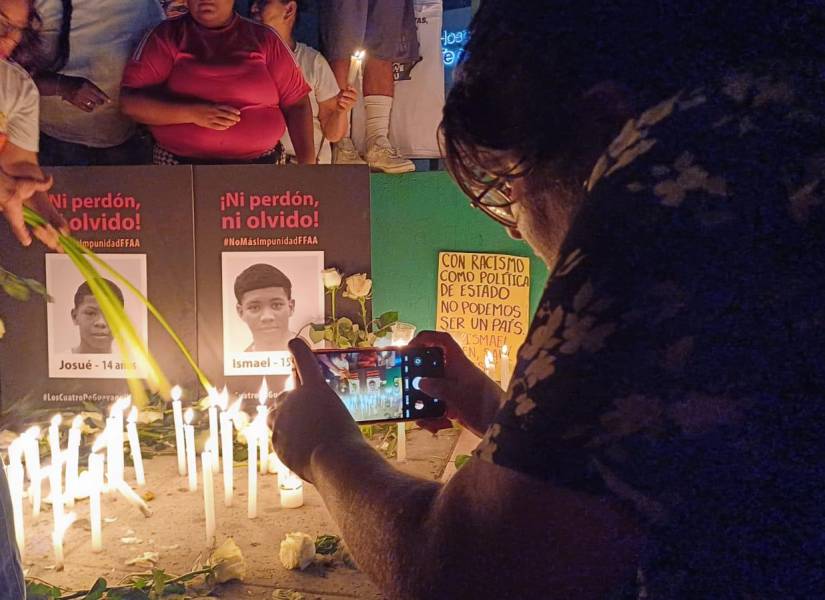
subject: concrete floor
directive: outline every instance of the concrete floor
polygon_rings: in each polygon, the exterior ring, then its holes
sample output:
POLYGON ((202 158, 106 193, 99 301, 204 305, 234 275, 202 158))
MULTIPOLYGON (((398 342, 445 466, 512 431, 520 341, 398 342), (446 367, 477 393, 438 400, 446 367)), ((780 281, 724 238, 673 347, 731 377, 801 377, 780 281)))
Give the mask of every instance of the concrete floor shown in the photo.
MULTIPOLYGON (((211 553, 206 543, 202 480, 196 492, 187 492, 185 478, 178 476, 175 456, 160 456, 145 462, 147 485, 142 491, 151 491, 155 497, 150 503, 154 515, 147 518, 119 496, 108 494, 102 501, 103 518, 117 519, 103 525, 103 553, 92 553, 88 517, 88 501, 81 501, 74 507, 78 520, 67 533, 65 545, 65 570, 55 572, 51 543, 52 515, 47 507, 35 522, 28 513, 25 520, 26 544, 24 563, 27 575, 71 590, 88 589, 98 577, 105 577, 111 586, 130 573, 150 571, 148 567, 124 565, 127 561, 149 551, 160 553, 157 567, 176 575, 191 571, 211 553), (122 543, 121 538, 137 538, 137 543, 122 543)), ((246 468, 235 464, 235 501, 232 507, 224 507, 221 474, 215 477, 217 545, 230 536, 238 544, 247 562, 247 576, 244 582, 219 585, 212 594, 221 598, 269 599, 276 588, 291 588, 304 594, 307 599, 327 599, 350 598, 377 599, 382 597, 363 573, 340 564, 332 568, 313 565, 303 572, 285 570, 278 559, 279 544, 287 532, 300 531, 313 536, 338 532, 315 489, 309 484, 304 485, 305 505, 297 509, 280 508, 276 474, 259 478, 259 512, 256 520, 247 519, 246 468)), ((459 436, 456 430, 441 432, 436 437, 418 428, 407 433, 407 461, 397 466, 404 471, 428 479, 441 479, 459 436)), ((127 481, 134 482, 131 468, 127 468, 127 481)))

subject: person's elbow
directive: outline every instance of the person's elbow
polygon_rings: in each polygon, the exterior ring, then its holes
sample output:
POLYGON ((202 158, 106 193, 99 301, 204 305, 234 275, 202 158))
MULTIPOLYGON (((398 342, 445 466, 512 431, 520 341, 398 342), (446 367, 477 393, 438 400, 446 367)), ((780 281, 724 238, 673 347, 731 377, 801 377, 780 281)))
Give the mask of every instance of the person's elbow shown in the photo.
POLYGON ((131 88, 126 87, 122 87, 120 93, 119 106, 123 115, 135 121, 141 122, 139 116, 138 106, 139 100, 137 91, 131 88))

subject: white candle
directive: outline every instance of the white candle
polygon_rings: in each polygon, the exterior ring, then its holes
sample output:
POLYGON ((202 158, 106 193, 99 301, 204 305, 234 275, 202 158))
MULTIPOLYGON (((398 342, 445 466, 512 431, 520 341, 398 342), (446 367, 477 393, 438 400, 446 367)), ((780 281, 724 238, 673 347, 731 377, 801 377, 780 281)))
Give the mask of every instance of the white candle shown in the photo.
POLYGON ((191 407, 187 409, 184 417, 185 421, 184 430, 186 445, 187 466, 189 491, 195 491, 197 488, 197 470, 195 448, 194 428, 191 424, 193 416, 193 411, 191 407))
POLYGON ((185 448, 183 428, 183 422, 182 405, 180 400, 182 392, 181 387, 177 385, 172 388, 171 392, 177 455, 178 471, 181 476, 186 475, 186 467, 185 448))
POLYGON ((39 440, 41 436, 41 431, 39 427, 33 426, 25 432, 24 452, 26 464, 26 469, 28 473, 30 484, 30 496, 32 504, 32 514, 35 518, 39 516, 41 508, 42 494, 42 478, 39 448, 39 440))
POLYGON ((48 432, 48 438, 50 449, 52 464, 56 464, 62 460, 62 452, 60 442, 60 425, 62 421, 62 418, 60 414, 56 414, 52 417, 48 432))
POLYGON ((24 470, 21 457, 27 440, 21 435, 11 443, 8 450, 9 462, 8 475, 16 542, 21 556, 24 554, 25 546, 25 538, 23 514, 23 496, 25 481, 24 470))
POLYGON ((65 513, 62 490, 62 465, 59 461, 54 463, 49 468, 50 492, 50 497, 52 504, 53 520, 54 524, 53 535, 53 548, 55 556, 55 569, 59 571, 63 569, 63 539, 65 531, 65 513))
POLYGON ((73 512, 68 513, 70 514, 63 516, 59 527, 56 527, 52 534, 53 548, 55 556, 55 571, 62 571, 64 567, 64 560, 63 543, 66 532, 75 520, 77 515, 73 512))
MULTIPOLYGON (((218 392, 215 388, 209 388, 208 393, 210 403, 208 411, 209 429, 209 443, 215 448, 219 448, 218 413, 217 407, 220 400, 218 392)), ((216 473, 218 469, 218 461, 214 461, 214 464, 210 463, 214 473, 216 473)))
POLYGON ((231 408, 220 413, 221 446, 223 466, 224 498, 224 504, 228 507, 232 505, 234 492, 234 468, 233 445, 233 415, 238 410, 239 402, 236 402, 231 408))
POLYGON ((248 455, 248 518, 253 519, 257 517, 257 430, 254 422, 245 429, 245 434, 247 439, 248 455))
POLYGON ((509 388, 509 384, 511 377, 509 350, 506 344, 502 346, 500 356, 500 378, 501 386, 505 391, 509 388))
POLYGON ((146 519, 152 515, 152 511, 146 502, 130 487, 128 483, 122 480, 117 484, 116 491, 131 504, 139 509, 146 519))
POLYGON ((269 453, 268 466, 268 472, 271 474, 277 474, 280 478, 285 477, 288 472, 287 468, 279 458, 275 452, 269 453))
POLYGON ((102 524, 101 501, 101 494, 103 487, 103 481, 104 461, 103 456, 95 452, 89 454, 88 465, 88 470, 90 482, 89 487, 91 535, 92 550, 99 553, 102 549, 102 524))
POLYGON ((66 454, 66 492, 65 497, 67 506, 73 507, 77 491, 79 452, 81 437, 81 429, 83 418, 78 414, 73 420, 68 436, 68 442, 66 454))
POLYGON ((268 396, 268 386, 265 378, 263 378, 261 386, 259 390, 258 397, 257 417, 259 440, 259 451, 260 455, 259 460, 261 474, 266 474, 268 463, 269 440, 267 422, 266 424, 268 410, 267 406, 268 396))
POLYGON ((133 406, 128 417, 127 433, 134 467, 137 485, 141 487, 145 485, 145 477, 142 456, 136 424, 137 418, 137 407, 133 406))
POLYGON ((107 432, 107 469, 108 481, 110 488, 116 487, 123 480, 124 472, 124 423, 123 412, 131 403, 131 397, 127 397, 118 399, 111 408, 106 428, 107 432))
POLYGON ((348 86, 354 86, 359 71, 366 54, 365 50, 356 50, 351 57, 347 80, 348 86))
POLYGON ((210 442, 207 446, 201 456, 203 479, 204 505, 206 525, 206 533, 207 545, 211 545, 214 541, 215 533, 215 512, 213 482, 213 474, 212 463, 215 459, 210 442))
POLYGON ((279 483, 280 499, 282 508, 298 508, 302 506, 304 502, 303 495, 303 483, 299 477, 292 472, 288 472, 286 476, 279 483))
POLYGON ((406 427, 404 422, 399 422, 397 425, 397 441, 396 454, 397 462, 406 462, 406 427))
POLYGON ((485 373, 490 379, 495 380, 495 372, 494 368, 495 364, 494 356, 492 351, 488 350, 485 355, 484 363, 484 367, 485 373))

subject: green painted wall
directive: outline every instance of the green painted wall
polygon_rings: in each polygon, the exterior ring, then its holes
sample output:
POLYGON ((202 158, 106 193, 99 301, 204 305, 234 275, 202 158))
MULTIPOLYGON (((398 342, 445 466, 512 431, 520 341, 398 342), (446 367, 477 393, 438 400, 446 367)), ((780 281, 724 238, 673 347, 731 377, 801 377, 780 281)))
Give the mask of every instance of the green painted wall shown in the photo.
POLYGON ((546 267, 523 242, 511 239, 502 227, 479 211, 471 208, 468 201, 446 172, 434 171, 398 176, 380 174, 371 176, 372 212, 372 274, 375 285, 373 308, 375 315, 387 310, 398 310, 403 321, 414 323, 419 329, 433 329, 435 325, 437 260, 439 251, 480 251, 531 257, 531 312, 535 310, 547 278, 546 267))

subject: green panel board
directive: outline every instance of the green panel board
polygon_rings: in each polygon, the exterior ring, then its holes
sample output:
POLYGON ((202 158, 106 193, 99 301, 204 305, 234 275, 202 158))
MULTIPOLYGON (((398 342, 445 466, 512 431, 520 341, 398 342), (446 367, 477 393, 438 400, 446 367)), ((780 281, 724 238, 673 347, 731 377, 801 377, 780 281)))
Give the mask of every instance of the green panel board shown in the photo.
POLYGON ((372 273, 375 285, 374 310, 375 315, 387 310, 398 310, 402 320, 415 324, 420 329, 433 329, 435 325, 437 261, 439 251, 491 252, 531 257, 531 311, 535 310, 547 279, 547 269, 524 242, 511 239, 503 228, 479 211, 471 208, 467 200, 445 171, 432 171, 399 176, 378 174, 371 177, 372 273))

